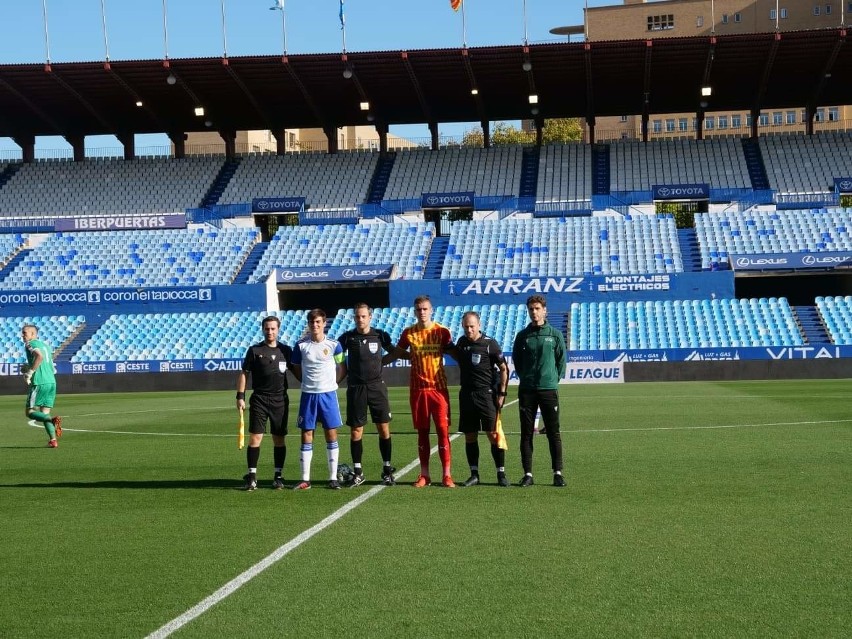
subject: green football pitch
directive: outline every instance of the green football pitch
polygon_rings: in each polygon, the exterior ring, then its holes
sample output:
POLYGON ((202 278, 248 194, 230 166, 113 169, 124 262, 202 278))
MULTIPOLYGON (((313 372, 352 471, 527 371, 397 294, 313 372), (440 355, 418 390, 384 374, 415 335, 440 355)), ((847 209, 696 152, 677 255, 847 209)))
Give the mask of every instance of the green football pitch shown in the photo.
MULTIPOLYGON (((45 432, 26 423, 21 397, 0 397, 0 637, 330 637, 779 637, 848 637, 852 626, 852 379, 570 386, 562 389, 561 410, 568 488, 552 488, 546 438, 535 437, 535 487, 497 488, 488 444, 480 438, 482 486, 414 489, 416 450, 405 389, 392 389, 394 465, 402 471, 397 487, 380 488, 377 437, 366 428, 364 460, 368 483, 356 489, 327 490, 323 446, 317 446, 313 462, 314 489, 307 491, 271 491, 271 440, 263 443, 257 492, 241 492, 246 453, 237 449, 233 392, 60 395, 55 413, 65 416, 59 449, 47 449, 45 432)), ((516 484, 520 476, 517 406, 505 409, 508 477, 516 484)), ((298 478, 298 436, 291 426, 284 480, 298 478)), ((454 476, 458 482, 469 475, 462 438, 453 440, 454 476)), ((341 429, 341 461, 349 462, 348 428, 341 429)), ((291 391, 291 423, 298 395, 291 391)))

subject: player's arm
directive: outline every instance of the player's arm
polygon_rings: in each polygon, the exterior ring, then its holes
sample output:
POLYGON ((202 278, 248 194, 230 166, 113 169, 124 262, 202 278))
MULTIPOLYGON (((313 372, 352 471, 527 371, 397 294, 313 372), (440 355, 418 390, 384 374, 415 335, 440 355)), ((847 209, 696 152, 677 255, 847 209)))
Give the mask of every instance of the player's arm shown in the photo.
POLYGON ((456 344, 450 343, 442 346, 442 353, 451 356, 457 363, 459 360, 459 350, 456 344))
POLYGON ((334 354, 334 359, 336 367, 336 381, 338 384, 347 376, 347 367, 345 361, 344 354, 341 345, 338 343, 337 347, 334 354))
POLYGON ((509 376, 509 371, 507 363, 505 359, 502 358, 498 363, 499 379, 499 385, 497 391, 497 405, 498 409, 502 409, 506 401, 509 376))
POLYGON ((44 360, 43 354, 41 352, 38 348, 34 348, 29 351, 33 354, 33 360, 29 367, 29 372, 33 374, 35 373, 44 360))
POLYGON ((302 380, 302 368, 301 364, 297 364, 290 362, 290 370, 297 381, 301 384, 302 380))
POLYGON ((240 371, 237 378, 236 395, 236 405, 238 410, 245 410, 245 395, 247 384, 247 375, 246 371, 240 371))

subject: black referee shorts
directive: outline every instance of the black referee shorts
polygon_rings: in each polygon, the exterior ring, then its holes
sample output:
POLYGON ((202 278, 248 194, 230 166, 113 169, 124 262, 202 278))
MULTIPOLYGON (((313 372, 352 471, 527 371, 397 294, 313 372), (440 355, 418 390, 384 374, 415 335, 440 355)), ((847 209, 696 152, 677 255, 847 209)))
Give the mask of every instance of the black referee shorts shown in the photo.
POLYGON ((267 421, 270 425, 270 431, 272 435, 285 436, 288 432, 287 420, 288 416, 289 400, 286 394, 261 394, 253 392, 250 397, 249 404, 249 433, 254 434, 265 434, 267 421))
POLYGON ((460 390, 459 395, 459 431, 466 433, 473 433, 481 431, 490 432, 496 430, 497 411, 494 390, 489 389, 478 389, 470 391, 460 390))
POLYGON ((391 414, 386 384, 382 381, 360 385, 349 385, 346 390, 346 424, 351 427, 361 427, 367 423, 368 411, 374 424, 387 423, 391 421, 391 414))

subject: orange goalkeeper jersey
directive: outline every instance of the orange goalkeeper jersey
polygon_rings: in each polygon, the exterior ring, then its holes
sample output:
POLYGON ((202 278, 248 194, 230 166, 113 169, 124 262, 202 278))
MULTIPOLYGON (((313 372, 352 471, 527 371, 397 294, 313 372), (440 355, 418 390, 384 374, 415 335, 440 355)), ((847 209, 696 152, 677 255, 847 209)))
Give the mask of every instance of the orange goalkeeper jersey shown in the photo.
POLYGON ((410 390, 425 390, 430 389, 447 390, 447 381, 443 365, 443 348, 452 343, 450 331, 446 327, 434 322, 431 327, 427 329, 418 328, 416 324, 406 328, 402 333, 398 346, 410 352, 411 360, 410 390))

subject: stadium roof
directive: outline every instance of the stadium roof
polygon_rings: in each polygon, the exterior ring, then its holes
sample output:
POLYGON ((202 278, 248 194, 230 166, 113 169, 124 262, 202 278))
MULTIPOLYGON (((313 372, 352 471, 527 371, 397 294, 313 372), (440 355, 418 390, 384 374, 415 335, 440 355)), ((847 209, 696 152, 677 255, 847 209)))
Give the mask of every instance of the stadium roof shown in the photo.
POLYGON ((531 117, 530 93, 538 96, 539 118, 694 112, 699 109, 701 86, 713 87, 706 110, 740 110, 852 104, 852 47, 846 44, 845 28, 809 31, 704 37, 429 50, 364 52, 339 54, 156 60, 14 65, 0 65, 0 136, 17 137, 200 131, 208 120, 215 130, 241 130, 328 127, 373 123, 395 124, 516 120, 531 117), (203 118, 193 114, 198 105, 206 109, 203 118), (353 72, 349 79, 342 74, 347 67, 353 72), (361 110, 361 102, 369 102, 369 111, 361 110), (176 83, 166 83, 171 73, 176 83))

